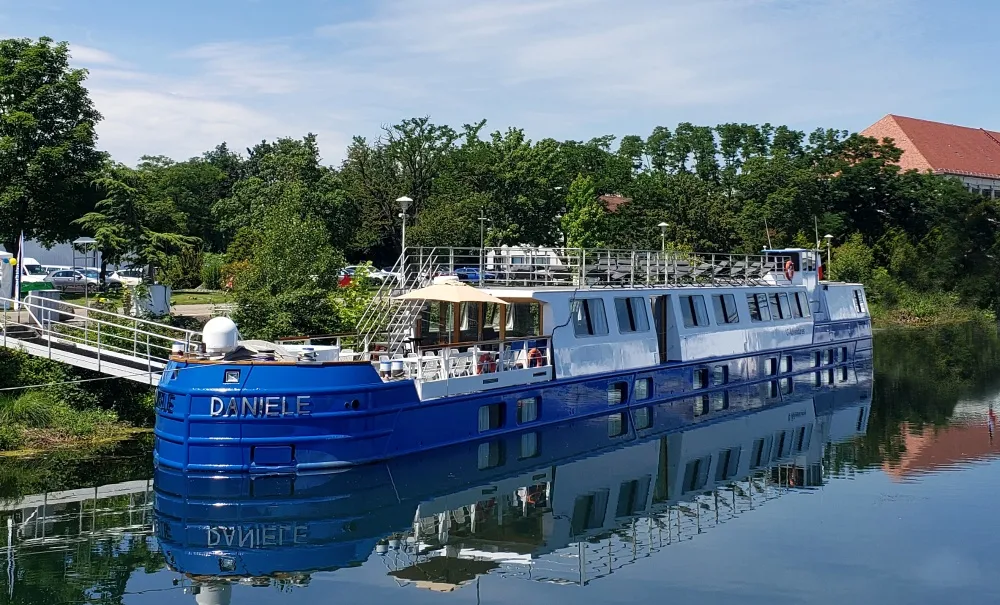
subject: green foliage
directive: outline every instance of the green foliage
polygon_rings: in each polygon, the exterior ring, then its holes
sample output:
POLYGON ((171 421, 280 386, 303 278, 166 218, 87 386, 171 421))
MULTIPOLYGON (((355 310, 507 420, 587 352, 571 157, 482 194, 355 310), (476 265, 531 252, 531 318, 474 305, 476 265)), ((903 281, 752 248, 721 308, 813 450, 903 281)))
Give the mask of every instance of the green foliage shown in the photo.
POLYGON ((0 424, 0 451, 11 450, 15 450, 23 447, 26 441, 23 428, 22 426, 15 424, 5 424, 0 424))
POLYGON ((129 264, 166 266, 170 255, 190 248, 198 242, 197 238, 181 234, 186 228, 186 217, 164 193, 155 187, 149 172, 132 169, 120 164, 108 163, 93 183, 105 197, 96 204, 95 211, 86 214, 74 222, 93 234, 105 262, 116 264, 128 262, 129 264))
POLYGON ((170 257, 166 260, 164 273, 160 281, 176 289, 189 289, 198 287, 202 282, 203 254, 201 250, 191 247, 185 247, 177 255, 170 257))
POLYGON ((223 254, 204 253, 202 257, 202 264, 200 270, 200 275, 201 285, 205 288, 212 290, 217 290, 221 289, 222 283, 222 271, 224 263, 224 258, 223 254))
POLYGON ((92 201, 89 174, 101 164, 102 154, 95 150, 95 125, 102 118, 94 107, 84 86, 87 71, 69 68, 70 53, 66 43, 54 43, 51 38, 41 37, 37 42, 26 38, 0 40, 0 240, 10 252, 16 251, 17 238, 23 229, 25 237, 51 243, 68 239, 77 234, 67 217, 80 216, 92 201))
POLYGON ((607 211, 602 203, 598 200, 593 181, 591 178, 580 175, 571 183, 566 200, 567 212, 561 219, 560 224, 569 247, 588 248, 598 248, 605 247, 605 227, 607 211))
POLYGON ((0 424, 17 424, 32 428, 47 428, 52 426, 56 415, 56 408, 59 403, 50 393, 43 391, 28 391, 18 396, 11 396, 0 398, 0 424))
POLYGON ((335 332, 352 332, 360 320, 372 298, 372 281, 368 274, 372 269, 370 262, 358 266, 349 284, 345 287, 338 288, 334 302, 338 323, 335 327, 335 332))
POLYGON ((830 277, 839 281, 858 283, 870 283, 872 278, 872 272, 874 268, 874 253, 864 242, 860 233, 855 233, 843 244, 835 249, 832 256, 832 265, 830 269, 830 277))

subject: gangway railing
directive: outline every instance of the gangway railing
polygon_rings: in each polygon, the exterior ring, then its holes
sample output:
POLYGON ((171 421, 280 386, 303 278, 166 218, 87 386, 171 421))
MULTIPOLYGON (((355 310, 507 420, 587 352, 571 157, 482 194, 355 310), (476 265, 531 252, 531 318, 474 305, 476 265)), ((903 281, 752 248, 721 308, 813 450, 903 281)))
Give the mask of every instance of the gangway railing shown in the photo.
POLYGON ((3 332, 0 341, 3 347, 20 349, 34 356, 44 357, 79 367, 148 384, 156 384, 171 354, 177 352, 196 352, 200 347, 201 333, 150 320, 29 294, 22 302, 0 296, 0 303, 8 310, 2 313, 3 332))

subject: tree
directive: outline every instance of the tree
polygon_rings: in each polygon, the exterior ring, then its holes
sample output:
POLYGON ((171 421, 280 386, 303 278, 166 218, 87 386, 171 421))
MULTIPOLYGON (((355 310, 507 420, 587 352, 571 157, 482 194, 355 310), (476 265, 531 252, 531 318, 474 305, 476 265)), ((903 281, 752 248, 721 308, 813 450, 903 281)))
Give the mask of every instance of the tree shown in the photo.
POLYGON ((90 174, 100 167, 103 155, 95 149, 95 125, 102 118, 93 105, 84 86, 87 71, 69 68, 70 51, 66 42, 55 44, 51 38, 42 37, 36 43, 29 39, 0 39, 0 239, 9 251, 16 254, 19 234, 49 244, 66 240, 76 234, 76 228, 67 217, 79 216, 93 198, 90 174))
POLYGON ((607 211, 603 205, 597 198, 592 178, 580 175, 572 182, 566 199, 567 211, 561 220, 561 226, 566 238, 568 247, 589 248, 600 248, 605 246, 605 216, 607 211))
POLYGON ((169 255, 196 245, 199 239, 181 234, 185 231, 185 215, 177 210, 172 201, 150 186, 150 174, 119 164, 107 164, 94 184, 106 197, 97 203, 96 209, 73 222, 92 233, 102 254, 102 263, 119 264, 125 262, 134 264, 162 266, 169 255))

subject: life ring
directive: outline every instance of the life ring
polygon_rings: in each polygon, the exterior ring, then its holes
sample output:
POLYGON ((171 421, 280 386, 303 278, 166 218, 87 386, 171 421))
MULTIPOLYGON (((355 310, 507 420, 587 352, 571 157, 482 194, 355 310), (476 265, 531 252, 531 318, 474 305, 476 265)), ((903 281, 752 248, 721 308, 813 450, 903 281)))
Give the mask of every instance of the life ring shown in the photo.
POLYGON ((786 261, 784 268, 784 274, 787 279, 791 281, 795 273, 793 261, 790 259, 786 261))
POLYGON ((496 371, 496 363, 493 357, 490 353, 482 353, 478 359, 478 363, 479 373, 491 373, 496 371))
POLYGON ((537 367, 541 367, 543 364, 543 359, 540 350, 536 348, 531 348, 528 352, 527 356, 529 368, 537 367))

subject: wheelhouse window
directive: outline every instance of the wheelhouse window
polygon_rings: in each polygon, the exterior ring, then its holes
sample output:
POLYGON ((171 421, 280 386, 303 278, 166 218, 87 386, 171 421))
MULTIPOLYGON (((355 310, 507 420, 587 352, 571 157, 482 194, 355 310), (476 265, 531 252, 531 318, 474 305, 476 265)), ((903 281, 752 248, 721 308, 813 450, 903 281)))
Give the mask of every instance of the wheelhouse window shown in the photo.
POLYGON ((615 304, 619 333, 644 332, 649 331, 649 326, 648 317, 646 309, 647 304, 645 299, 641 297, 630 297, 626 298, 615 298, 615 304))
POLYGON ((709 321, 703 295, 692 295, 690 296, 680 296, 680 304, 683 318, 684 326, 688 328, 705 326, 709 325, 709 321))
POLYGON ((810 316, 809 302, 804 293, 800 292, 796 292, 792 294, 791 303, 792 318, 801 318, 810 316))
POLYGON ((735 301, 735 296, 731 294, 722 294, 720 295, 713 295, 713 304, 716 322, 717 325, 731 324, 739 322, 739 317, 735 301))
POLYGON ((791 318, 791 313, 788 302, 787 293, 772 293, 768 295, 769 304, 772 318, 775 319, 787 319, 791 318))
POLYGON ((608 335, 608 328, 603 299, 596 298, 585 298, 583 299, 574 299, 571 304, 571 314, 573 319, 575 335, 579 337, 608 335))
POLYGON ((768 308, 767 297, 764 293, 747 294, 747 300, 750 312, 751 321, 755 322, 770 321, 771 315, 768 308))

